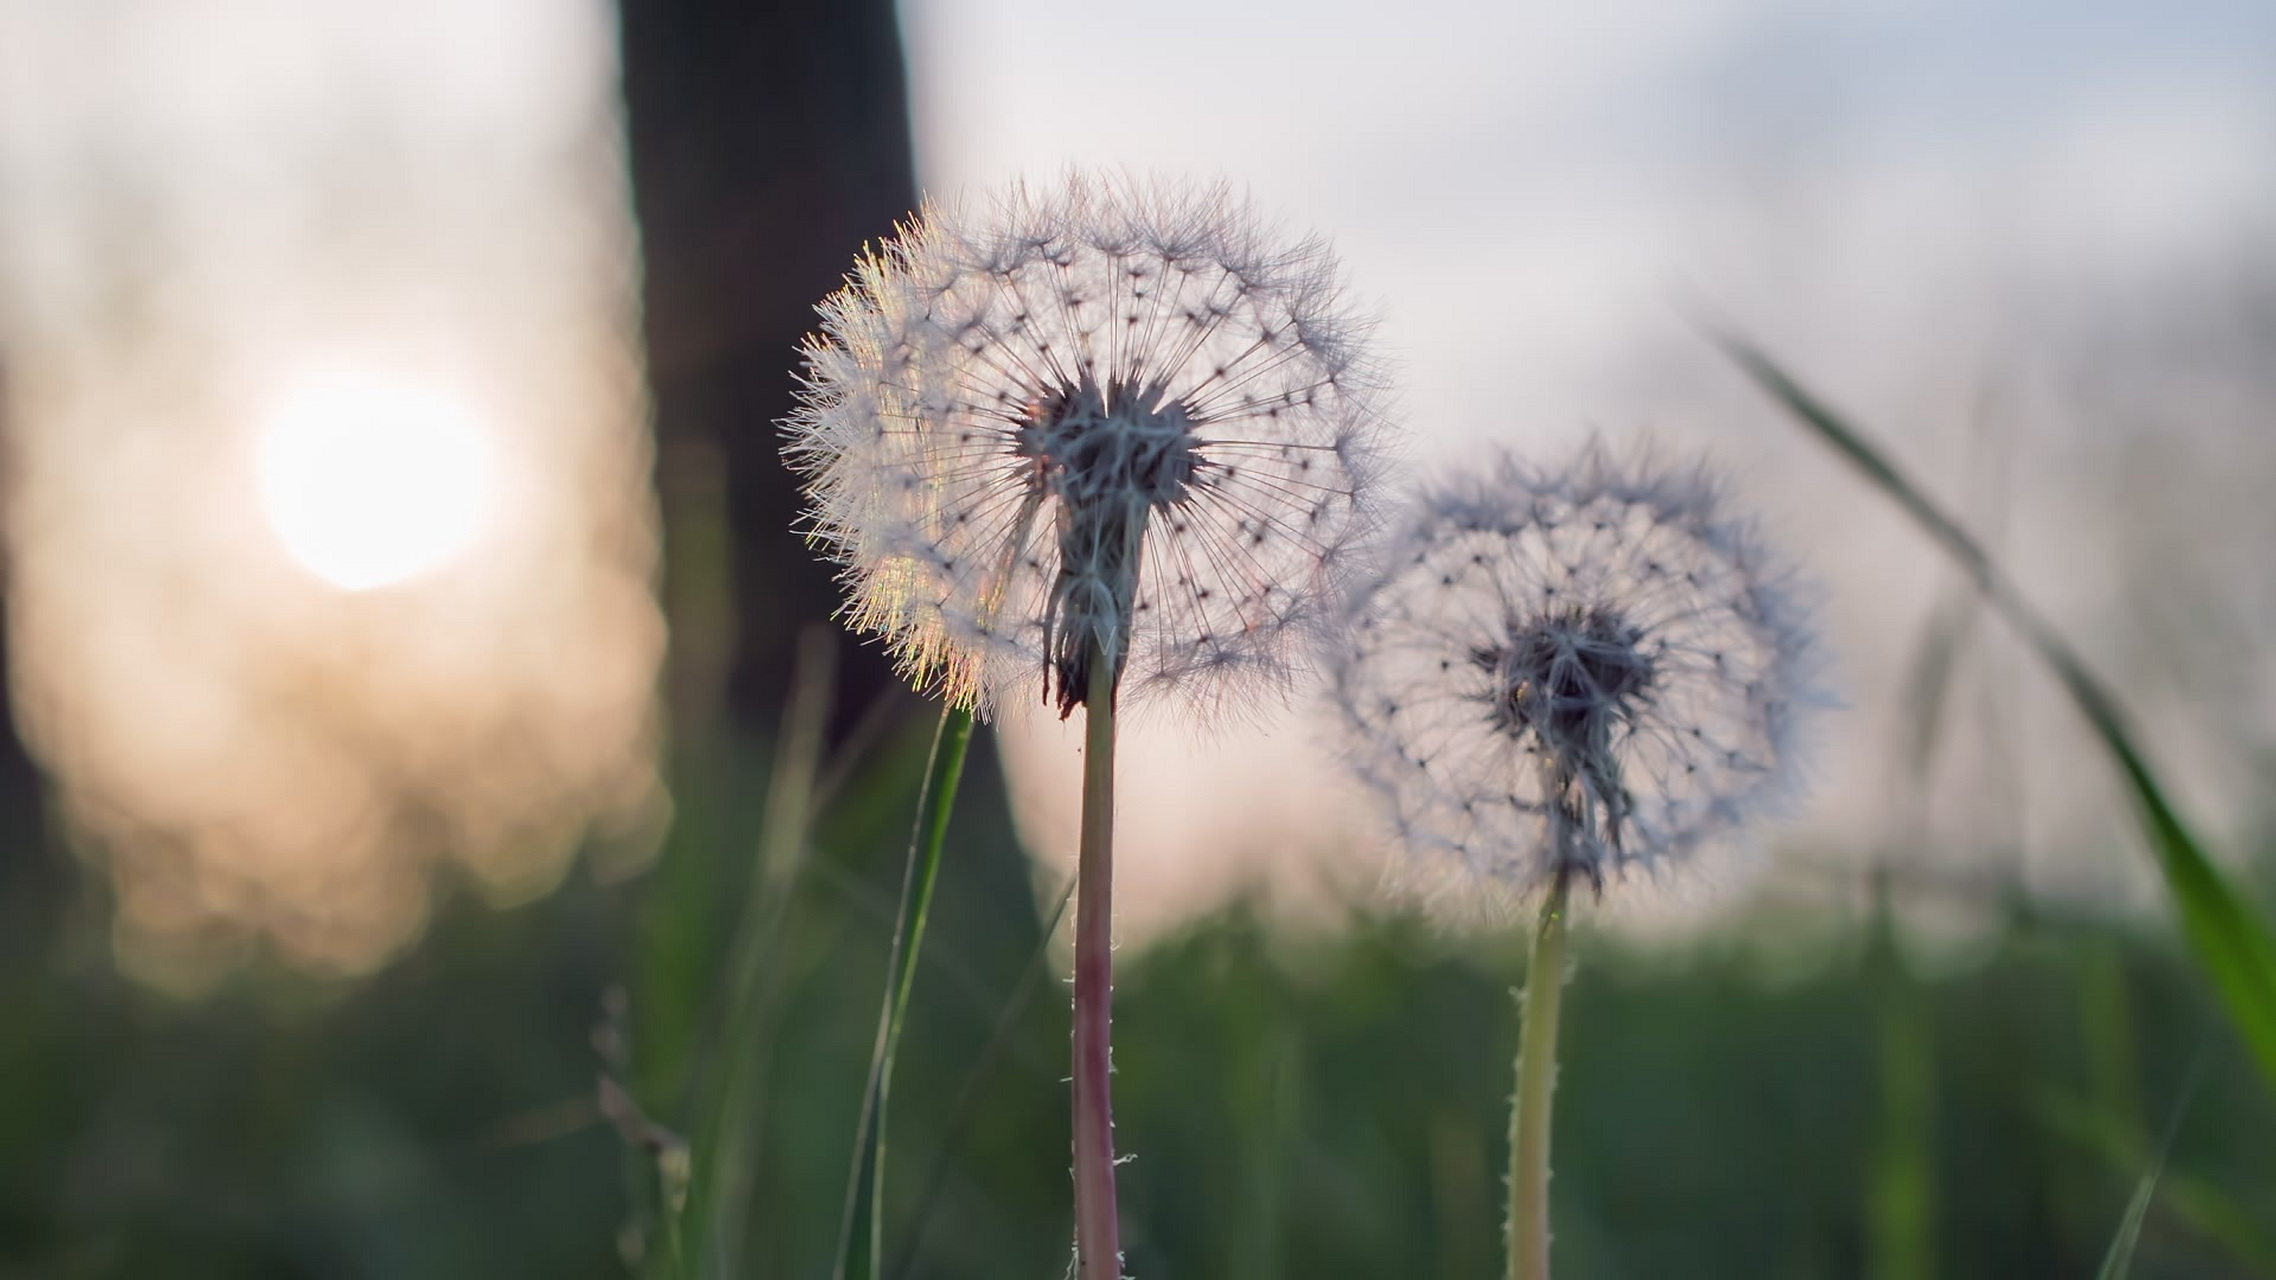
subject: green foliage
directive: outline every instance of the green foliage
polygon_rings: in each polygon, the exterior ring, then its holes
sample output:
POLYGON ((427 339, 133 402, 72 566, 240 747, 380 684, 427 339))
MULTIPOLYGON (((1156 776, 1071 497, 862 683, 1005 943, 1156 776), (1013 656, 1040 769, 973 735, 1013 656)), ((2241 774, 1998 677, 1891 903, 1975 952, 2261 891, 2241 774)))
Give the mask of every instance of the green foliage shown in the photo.
MULTIPOLYGON (((652 906, 653 880, 616 887, 574 883, 554 898, 500 914, 463 899, 444 911, 420 953, 369 982, 336 990, 269 973, 195 1006, 126 989, 95 964, 5 987, 11 1032, 0 1040, 0 1273, 52 1277, 620 1277, 619 1231, 631 1216, 619 1137, 592 1112, 597 999, 643 950, 629 924, 652 906)), ((1345 927, 1278 931, 1235 909, 1123 959, 1117 1068, 1133 1273, 1142 1277, 1473 1280, 1496 1266, 1519 936, 1462 941, 1418 920, 1360 914, 1345 927)), ((1869 1260, 1872 1170, 1886 1157, 1883 994, 1909 943, 1874 955, 1866 922, 1768 915, 1672 955, 1583 935, 1565 1023, 1555 1182, 1560 1277, 1862 1275, 1869 1260)), ((2081 983, 2099 965, 2127 992, 2130 1068, 2148 1097, 2173 1097, 2215 1015, 2157 935, 2044 922, 1994 934, 1966 965, 1905 973, 1937 1097, 1921 1147, 1937 1212, 1931 1272, 1941 1277, 2091 1276, 2154 1139, 2101 1101, 2081 983), (2046 1098, 2059 1094, 2084 1111, 2084 1131, 2048 1123, 2046 1098), (2095 1126, 2137 1136, 2104 1146, 2095 1126)), ((886 1229, 891 1275, 922 1278, 1058 1275, 1068 1244, 1064 990, 1033 964, 1061 893, 1038 899, 977 751, 965 814, 950 842, 898 1069, 886 1229)), ((741 1276, 806 1280, 827 1273, 875 1023, 906 832, 929 732, 894 737, 870 786, 848 790, 819 825, 816 859, 786 916, 769 1068, 761 1081, 741 1276)), ((2276 1222, 2276 1178, 2265 1157, 2276 1108, 2237 1057, 2215 1050, 2141 1233, 2136 1272, 2217 1277, 2272 1274, 2216 1227, 2276 1222), (2185 1182, 2216 1189, 2225 1204, 2203 1219, 2177 1199, 2185 1182)), ((707 1143, 670 1093, 642 1096, 653 1120, 707 1143)), ((630 1018, 665 996, 644 977, 629 989, 630 1018)))

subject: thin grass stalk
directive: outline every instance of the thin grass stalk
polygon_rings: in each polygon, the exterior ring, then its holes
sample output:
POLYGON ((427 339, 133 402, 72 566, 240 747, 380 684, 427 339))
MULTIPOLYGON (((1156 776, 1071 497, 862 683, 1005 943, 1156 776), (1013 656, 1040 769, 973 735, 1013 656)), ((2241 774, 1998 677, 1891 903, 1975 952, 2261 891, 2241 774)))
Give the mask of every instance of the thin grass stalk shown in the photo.
POLYGON ((1090 675, 1085 706, 1086 726, 1082 817, 1077 873, 1077 911, 1075 925, 1072 1104, 1077 1280, 1120 1280, 1121 1268, 1111 1101, 1112 881, 1116 667, 1094 640, 1087 655, 1090 675))
POLYGON ((820 769, 837 670, 835 633, 815 624, 800 631, 789 702, 778 734, 749 894, 730 944, 721 1073, 708 1121, 693 1131, 712 1135, 710 1156, 696 1178, 697 1195, 685 1234, 698 1245, 697 1273, 708 1278, 740 1275, 751 1189, 755 1184, 761 1110, 772 1063, 773 1027, 782 993, 775 978, 781 966, 769 962, 784 933, 798 877, 806 866, 814 781, 820 769))
POLYGON ((946 706, 935 734, 919 796, 888 960, 887 977, 862 1112, 858 1119, 832 1276, 840 1280, 847 1274, 866 1167, 868 1215, 866 1274, 873 1280, 882 1276, 884 1204, 888 1113, 893 1073, 944 847, 974 729, 974 714, 967 706, 946 706))
POLYGON ((883 1232, 888 1141, 888 1114, 892 1081, 930 907, 937 882, 944 844, 974 728, 974 714, 968 707, 951 707, 945 714, 935 752, 936 760, 926 785, 933 798, 925 833, 921 863, 913 845, 910 871, 916 876, 913 885, 905 872, 902 913, 896 935, 897 964, 887 1003, 889 1014, 882 1062, 876 1070, 876 1139, 873 1150, 870 1201, 870 1279, 882 1280, 884 1259, 883 1232))
POLYGON ((1565 979, 1567 923, 1570 869, 1557 873, 1540 913, 1528 963, 1510 1128, 1508 1280, 1548 1280, 1550 1245, 1549 1189, 1551 1128, 1562 988, 1565 979))

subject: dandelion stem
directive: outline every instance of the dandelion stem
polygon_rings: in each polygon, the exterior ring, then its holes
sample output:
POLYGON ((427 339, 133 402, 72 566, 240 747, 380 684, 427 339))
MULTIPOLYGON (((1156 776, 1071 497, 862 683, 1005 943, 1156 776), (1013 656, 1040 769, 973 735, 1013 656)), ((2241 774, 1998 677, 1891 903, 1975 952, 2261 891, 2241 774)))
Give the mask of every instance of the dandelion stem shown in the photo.
POLYGON ((1557 1036, 1565 965, 1568 888, 1571 871, 1568 867, 1557 872, 1543 906, 1532 946, 1523 998, 1521 1031, 1510 1130, 1508 1280, 1548 1280, 1550 1241, 1548 1196, 1552 1104, 1557 1066, 1557 1036))
POLYGON ((1086 740, 1075 932, 1072 1101, 1077 1280, 1119 1280, 1121 1273, 1111 1102, 1112 851, 1116 665, 1093 640, 1088 657, 1089 675, 1086 703, 1086 740))

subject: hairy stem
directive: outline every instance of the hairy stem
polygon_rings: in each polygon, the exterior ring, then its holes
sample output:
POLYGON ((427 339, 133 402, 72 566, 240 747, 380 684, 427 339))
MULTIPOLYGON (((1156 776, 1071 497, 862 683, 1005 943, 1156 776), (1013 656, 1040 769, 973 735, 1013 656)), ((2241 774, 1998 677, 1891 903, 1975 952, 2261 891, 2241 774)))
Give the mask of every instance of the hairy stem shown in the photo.
POLYGON ((1072 1101, 1077 1280, 1120 1280, 1121 1270, 1111 1107, 1112 853, 1116 665, 1094 642, 1089 656, 1084 774, 1075 931, 1072 1101))
POLYGON ((1557 1035, 1565 966, 1569 870, 1559 870, 1544 902, 1528 965, 1510 1130, 1508 1280, 1548 1280, 1550 1243, 1548 1191, 1552 1104, 1557 1066, 1557 1035))

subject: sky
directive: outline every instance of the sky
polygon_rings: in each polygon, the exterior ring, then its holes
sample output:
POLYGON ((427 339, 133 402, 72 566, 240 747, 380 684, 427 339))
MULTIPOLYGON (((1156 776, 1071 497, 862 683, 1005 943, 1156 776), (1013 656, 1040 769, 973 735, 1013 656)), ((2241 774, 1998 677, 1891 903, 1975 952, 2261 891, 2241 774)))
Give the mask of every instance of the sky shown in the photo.
MULTIPOLYGON (((2253 816, 2255 749, 2276 732, 2266 636, 2276 615, 2252 547, 2276 544, 2265 506, 2250 499, 2276 463, 2261 437, 2271 390, 2251 353, 2276 289, 2276 7, 2249 1, 1810 4, 1795 0, 1607 0, 1589 5, 1325 2, 1063 6, 1036 0, 903 0, 921 181, 931 191, 971 190, 1074 166, 1231 180, 1271 213, 1333 241, 1395 367, 1417 475, 1498 446, 1553 452, 1590 431, 1711 459, 1819 582, 1846 704, 1817 752, 1817 800, 1769 843, 1854 859, 1886 851, 1906 666, 1948 578, 1910 529, 1747 390, 1687 318, 1700 311, 1733 321, 1872 427, 1936 489, 1998 529, 2023 581, 2137 697, 2187 790, 2233 832, 2253 816), (2214 632, 2242 634, 2225 680, 2208 678, 2199 643, 2214 632), (2204 613, 2178 638, 2142 619, 2204 613)), ((1261 729, 1153 725, 1128 751, 1125 924, 1140 935, 1202 902, 1261 884, 1301 900, 1323 842, 1350 850, 1327 875, 1365 890, 1383 852, 1363 813, 1318 801, 1347 787, 1313 709, 1300 705, 1261 729)), ((2108 895, 2142 887, 2096 759, 2056 698, 1993 638, 1965 676, 1973 703, 1912 838, 1956 847, 2021 846, 2019 875, 2062 891, 2108 895)), ((1071 849, 1074 742, 1069 731, 1033 716, 1008 728, 1032 843, 1071 849)), ((1710 866, 1691 880, 1747 884, 1710 866)))

